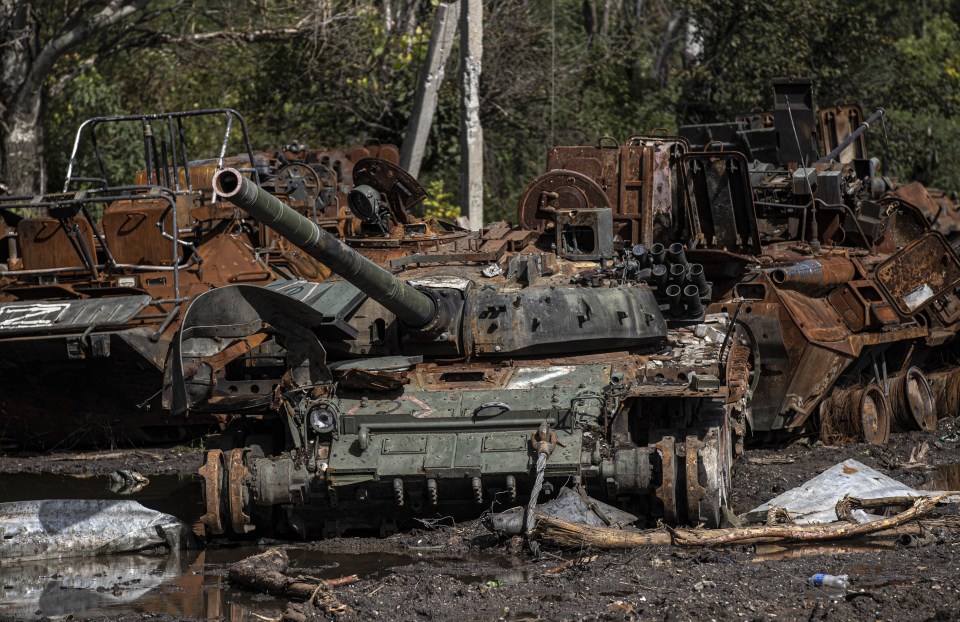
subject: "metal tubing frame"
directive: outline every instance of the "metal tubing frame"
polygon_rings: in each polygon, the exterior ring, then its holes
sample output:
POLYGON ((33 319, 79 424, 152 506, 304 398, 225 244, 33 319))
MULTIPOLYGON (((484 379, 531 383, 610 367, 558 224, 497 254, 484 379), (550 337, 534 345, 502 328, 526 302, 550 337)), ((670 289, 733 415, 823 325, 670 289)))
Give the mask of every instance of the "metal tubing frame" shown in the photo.
MULTIPOLYGON (((11 197, 0 202, 0 206, 6 209, 47 208, 58 206, 67 202, 78 204, 94 230, 96 229, 85 205, 95 203, 106 203, 123 200, 162 200, 168 203, 157 224, 164 238, 172 241, 173 255, 173 265, 163 266, 132 264, 119 264, 115 262, 102 238, 98 235, 109 259, 108 263, 95 265, 93 270, 125 269, 145 272, 160 271, 172 271, 174 275, 174 298, 169 301, 182 301, 179 284, 179 271, 201 263, 195 246, 178 238, 176 195, 167 189, 148 186, 126 186, 122 187, 81 191, 76 193, 71 199, 60 201, 38 201, 31 197, 11 197), (191 249, 190 258, 181 265, 179 249, 181 244, 191 249), (173 235, 167 233, 163 226, 163 221, 171 209, 173 235), (111 191, 116 191, 125 193, 100 196, 111 191), (140 190, 143 194, 134 194, 140 190)), ((0 272, 0 276, 13 277, 91 271, 90 266, 83 267, 68 267, 32 270, 6 271, 0 272)))
MULTIPOLYGON (((176 188, 176 192, 188 192, 193 189, 189 177, 189 161, 187 157, 182 121, 185 117, 210 116, 221 114, 226 115, 226 125, 217 160, 217 168, 222 168, 233 127, 234 118, 238 120, 243 134, 243 143, 252 168, 254 164, 254 156, 245 119, 239 112, 231 108, 210 108, 187 111, 138 115, 122 115, 95 117, 86 120, 81 124, 76 133, 67 170, 63 192, 69 192, 71 184, 80 181, 89 181, 89 178, 74 177, 73 173, 75 168, 81 139, 84 131, 89 127, 98 164, 105 181, 108 182, 95 136, 96 127, 101 124, 130 121, 140 121, 145 125, 151 121, 166 121, 168 125, 168 133, 172 135, 172 123, 175 118, 178 124, 179 144, 184 167, 187 169, 187 188, 183 190, 176 188)), ((254 171, 255 181, 259 182, 259 175, 254 171)), ((148 166, 148 176, 153 175, 148 166)), ((175 146, 171 144, 171 149, 176 150, 175 146)))

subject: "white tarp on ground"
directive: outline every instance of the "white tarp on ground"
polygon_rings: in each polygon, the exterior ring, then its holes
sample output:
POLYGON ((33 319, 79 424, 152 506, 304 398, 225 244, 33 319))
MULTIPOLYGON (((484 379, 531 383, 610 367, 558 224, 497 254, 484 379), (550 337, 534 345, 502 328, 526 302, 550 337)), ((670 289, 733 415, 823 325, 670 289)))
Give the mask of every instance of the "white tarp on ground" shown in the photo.
MULTIPOLYGON (((850 459, 832 467, 798 487, 787 491, 747 513, 745 518, 750 522, 765 522, 769 508, 785 508, 796 524, 820 524, 838 521, 835 508, 838 501, 845 496, 868 499, 902 496, 919 498, 938 495, 943 491, 930 491, 914 489, 855 460, 850 459)), ((880 518, 861 511, 855 511, 854 517, 860 516, 870 519, 880 518)))
POLYGON ((163 546, 176 550, 186 548, 193 536, 184 523, 173 516, 149 509, 134 501, 124 500, 42 500, 0 503, 0 564, 11 561, 92 556, 106 554, 138 551, 163 546))

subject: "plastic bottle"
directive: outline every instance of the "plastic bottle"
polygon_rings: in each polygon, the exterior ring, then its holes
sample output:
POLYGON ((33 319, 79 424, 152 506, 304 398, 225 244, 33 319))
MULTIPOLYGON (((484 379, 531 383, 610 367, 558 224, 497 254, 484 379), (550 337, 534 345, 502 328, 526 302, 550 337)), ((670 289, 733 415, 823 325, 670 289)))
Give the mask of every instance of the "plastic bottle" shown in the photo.
POLYGON ((849 576, 845 574, 843 575, 816 574, 806 579, 808 585, 822 589, 826 593, 832 598, 841 598, 845 596, 850 586, 849 576))

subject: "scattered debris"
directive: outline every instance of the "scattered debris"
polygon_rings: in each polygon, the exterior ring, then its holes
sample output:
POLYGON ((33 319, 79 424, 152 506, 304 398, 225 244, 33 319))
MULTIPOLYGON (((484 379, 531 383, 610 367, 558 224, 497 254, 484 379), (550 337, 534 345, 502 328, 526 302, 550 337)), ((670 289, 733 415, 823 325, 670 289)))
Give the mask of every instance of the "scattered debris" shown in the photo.
POLYGON ((568 560, 555 567, 551 568, 546 571, 547 574, 555 574, 560 572, 565 569, 576 566, 582 566, 591 563, 597 559, 596 555, 584 557, 568 560))
MULTIPOLYGON (((549 516, 573 523, 597 526, 609 526, 621 528, 636 521, 637 517, 588 496, 582 489, 562 488, 556 498, 536 507, 535 512, 536 516, 549 516)), ((526 508, 517 506, 500 513, 492 513, 487 520, 488 527, 495 532, 513 535, 520 534, 523 529, 524 512, 526 508)))
POLYGON ((139 502, 123 500, 44 500, 0 503, 0 564, 15 560, 29 560, 89 556, 139 551, 161 547, 177 550, 190 547, 193 538, 187 526, 176 517, 143 507, 139 502))
POLYGON ((111 492, 121 495, 128 495, 136 493, 143 489, 151 480, 132 469, 121 469, 109 474, 109 478, 110 482, 108 487, 111 492))
MULTIPOLYGON (((828 523, 837 520, 835 509, 839 501, 845 496, 867 499, 898 497, 918 498, 935 496, 939 492, 916 490, 857 461, 851 459, 836 465, 798 487, 787 491, 747 513, 745 517, 748 522, 765 522, 771 508, 784 509, 797 525, 828 523)), ((868 520, 877 516, 855 515, 860 520, 868 520)))
POLYGON ((767 456, 763 457, 753 457, 747 458, 747 463, 758 465, 780 465, 791 464, 795 462, 795 458, 788 456, 767 456))
POLYGON ((342 604, 331 591, 332 587, 349 584, 358 580, 358 576, 354 575, 328 580, 324 580, 306 576, 289 577, 283 574, 289 566, 289 559, 285 550, 278 548, 272 548, 263 553, 249 557, 231 565, 229 569, 229 577, 230 581, 247 589, 269 594, 274 596, 310 602, 319 607, 328 615, 350 613, 349 608, 342 604))
POLYGON ((850 580, 848 575, 833 575, 820 573, 807 578, 806 583, 811 586, 820 589, 831 598, 838 599, 845 597, 850 587, 850 580))

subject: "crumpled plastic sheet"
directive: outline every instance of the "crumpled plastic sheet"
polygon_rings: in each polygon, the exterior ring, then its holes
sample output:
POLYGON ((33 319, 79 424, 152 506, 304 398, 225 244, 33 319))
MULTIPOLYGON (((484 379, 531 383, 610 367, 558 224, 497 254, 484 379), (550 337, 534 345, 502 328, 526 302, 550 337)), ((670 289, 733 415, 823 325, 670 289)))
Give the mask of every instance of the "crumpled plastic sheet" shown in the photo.
POLYGON ((92 556, 145 550, 165 546, 175 551, 192 546, 193 536, 187 526, 174 516, 146 508, 138 502, 127 500, 47 500, 0 503, 0 564, 12 561, 92 556))
MULTIPOLYGON (((594 526, 608 526, 606 521, 601 518, 597 511, 601 512, 610 522, 611 527, 621 528, 636 521, 638 517, 590 497, 585 500, 574 489, 563 487, 556 498, 536 507, 535 514, 549 516, 572 523, 594 526)), ((498 513, 491 514, 487 520, 492 531, 514 535, 521 533, 523 526, 523 515, 524 507, 517 507, 498 513)))
MULTIPOLYGON (((745 517, 748 522, 765 522, 769 508, 780 508, 785 509, 796 524, 822 524, 837 521, 836 503, 845 496, 868 499, 904 496, 917 498, 938 496, 942 491, 916 490, 851 458, 832 467, 798 487, 787 491, 748 512, 745 517)), ((856 509, 852 514, 860 523, 882 518, 856 509)))

